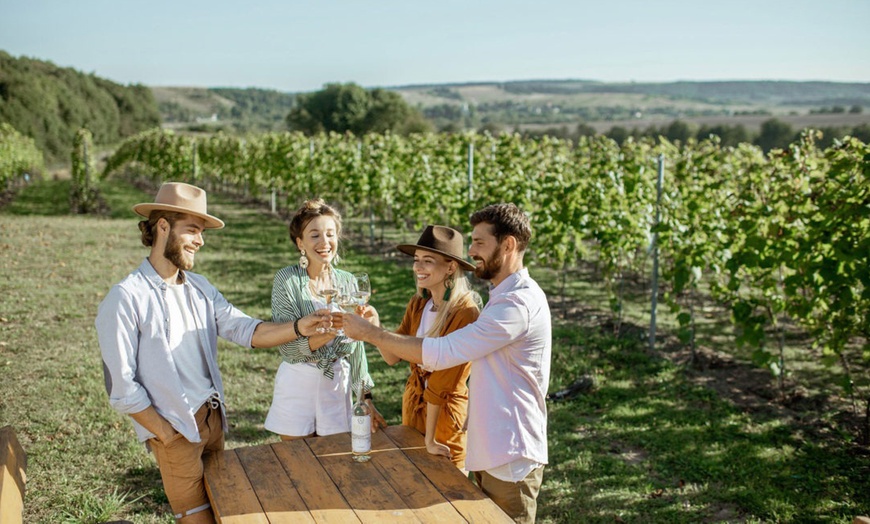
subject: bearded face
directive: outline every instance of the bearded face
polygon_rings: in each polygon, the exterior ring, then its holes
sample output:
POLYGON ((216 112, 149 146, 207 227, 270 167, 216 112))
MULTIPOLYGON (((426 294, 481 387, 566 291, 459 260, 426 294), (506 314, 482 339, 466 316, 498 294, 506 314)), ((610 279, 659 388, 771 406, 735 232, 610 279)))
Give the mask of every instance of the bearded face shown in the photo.
POLYGON ((194 255, 184 250, 184 242, 180 236, 176 234, 173 227, 170 231, 164 251, 164 257, 179 269, 186 270, 192 269, 194 265, 194 255))
POLYGON ((478 278, 485 280, 492 280, 501 270, 503 265, 501 257, 501 246, 499 245, 487 256, 477 256, 471 257, 478 263, 475 268, 474 273, 478 278))

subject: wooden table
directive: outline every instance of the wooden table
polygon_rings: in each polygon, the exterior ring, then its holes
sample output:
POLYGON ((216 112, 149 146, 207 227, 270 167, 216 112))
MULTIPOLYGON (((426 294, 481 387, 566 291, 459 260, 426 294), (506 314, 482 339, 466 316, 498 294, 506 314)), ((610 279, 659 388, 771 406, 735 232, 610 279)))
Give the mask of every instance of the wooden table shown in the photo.
POLYGON ((205 467, 205 484, 215 515, 220 523, 372 522, 476 522, 509 523, 513 521, 446 458, 432 455, 425 450, 423 435, 410 426, 391 426, 372 435, 372 460, 365 463, 355 463, 350 456, 351 441, 349 433, 233 449, 210 455, 205 467))

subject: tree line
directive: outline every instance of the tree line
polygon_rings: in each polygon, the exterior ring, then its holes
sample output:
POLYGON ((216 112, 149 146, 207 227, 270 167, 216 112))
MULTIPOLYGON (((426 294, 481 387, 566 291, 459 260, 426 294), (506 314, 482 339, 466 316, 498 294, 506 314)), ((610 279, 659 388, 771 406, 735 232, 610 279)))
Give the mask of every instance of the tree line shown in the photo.
MULTIPOLYGON (((474 117, 474 107, 436 106, 449 112, 435 115, 429 110, 423 112, 409 106, 397 93, 381 89, 367 90, 353 83, 345 84, 328 84, 323 90, 298 96, 296 104, 286 118, 288 129, 311 135, 326 132, 361 134, 391 132, 406 135, 415 132, 431 132, 433 127, 430 118, 452 120, 438 129, 442 132, 453 133, 463 132, 474 117)), ((798 140, 803 130, 773 117, 762 123, 759 133, 752 133, 742 124, 731 125, 725 124, 693 126, 679 119, 663 125, 631 129, 617 125, 602 134, 622 145, 629 137, 637 140, 648 138, 658 140, 662 137, 672 142, 684 143, 690 139, 703 140, 713 136, 717 136, 724 147, 735 147, 743 143, 752 143, 766 152, 776 148, 784 148, 798 140)), ((571 130, 567 125, 535 131, 513 130, 528 138, 547 136, 577 142, 581 136, 594 136, 599 134, 590 124, 580 123, 571 130)), ((864 124, 855 127, 831 126, 820 128, 821 135, 817 142, 819 147, 826 148, 845 136, 853 136, 866 143, 870 142, 870 125, 864 124)), ((501 124, 486 121, 479 126, 478 131, 498 134, 506 131, 501 124)), ((860 112, 856 106, 849 112, 860 112)))
POLYGON ((50 62, 24 57, 16 58, 0 50, 0 123, 7 123, 25 136, 32 138, 49 162, 69 161, 75 135, 80 128, 88 127, 97 144, 112 144, 137 133, 161 125, 161 118, 150 89, 143 85, 124 86, 91 74, 86 74, 70 68, 59 67, 50 62))
POLYGON ((379 88, 368 90, 354 83, 332 83, 326 85, 321 91, 298 95, 296 103, 287 116, 286 122, 290 130, 301 131, 308 135, 332 132, 357 134, 395 132, 403 135, 432 131, 432 126, 426 120, 420 111, 411 107, 398 93, 379 88))
MULTIPOLYGON (((700 141, 713 136, 717 136, 723 146, 734 147, 744 143, 756 145, 766 152, 778 148, 783 149, 800 138, 804 129, 796 129, 791 125, 776 118, 771 118, 763 122, 758 133, 751 132, 742 124, 729 125, 723 124, 694 126, 682 120, 676 120, 660 126, 651 125, 645 128, 630 129, 623 126, 616 125, 603 134, 621 144, 630 138, 637 140, 648 138, 656 141, 664 138, 672 142, 685 142, 691 139, 700 141)), ((835 140, 848 136, 855 137, 865 143, 870 143, 870 123, 855 126, 827 126, 816 129, 822 135, 816 140, 817 146, 823 149, 832 146, 835 140)), ((572 129, 567 126, 556 127, 539 130, 518 131, 524 136, 532 138, 546 136, 569 140, 576 142, 581 136, 594 136, 599 133, 590 124, 580 123, 572 129)), ((482 126, 481 130, 498 131, 498 127, 482 126)))

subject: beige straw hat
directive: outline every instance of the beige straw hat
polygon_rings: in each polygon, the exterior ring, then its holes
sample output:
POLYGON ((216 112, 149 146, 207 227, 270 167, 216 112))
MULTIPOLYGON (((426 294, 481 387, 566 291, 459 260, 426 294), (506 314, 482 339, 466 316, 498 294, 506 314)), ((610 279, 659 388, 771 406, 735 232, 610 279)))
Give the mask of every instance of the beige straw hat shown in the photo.
POLYGON ((207 200, 206 193, 203 189, 184 183, 171 182, 162 184, 153 203, 141 203, 134 206, 133 211, 148 219, 151 212, 157 210, 161 210, 184 213, 201 218, 205 221, 205 229, 219 229, 225 226, 223 221, 207 213, 207 200))

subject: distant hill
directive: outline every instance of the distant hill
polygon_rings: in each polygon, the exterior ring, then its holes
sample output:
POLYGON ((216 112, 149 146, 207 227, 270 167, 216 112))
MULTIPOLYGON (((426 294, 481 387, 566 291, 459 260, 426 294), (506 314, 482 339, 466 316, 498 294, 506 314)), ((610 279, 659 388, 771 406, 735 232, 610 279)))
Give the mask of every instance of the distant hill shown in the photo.
POLYGON ((606 94, 611 93, 636 94, 667 97, 716 104, 808 105, 847 105, 870 103, 870 84, 822 82, 756 81, 729 81, 653 83, 605 83, 589 81, 545 81, 519 81, 500 84, 506 92, 520 94, 548 93, 566 95, 588 93, 606 94))
MULTIPOLYGON (((755 131, 764 120, 777 117, 799 128, 806 126, 852 126, 870 122, 870 83, 759 81, 643 83, 607 83, 588 80, 530 80, 522 81, 411 85, 385 88, 399 93, 412 107, 418 107, 437 128, 465 129, 493 125, 508 129, 536 129, 585 123, 599 132, 605 132, 616 125, 632 128, 666 124, 678 119, 699 125, 742 124, 755 131)), ((254 88, 240 89, 194 87, 151 87, 166 126, 205 131, 220 129, 235 131, 287 129, 284 119, 292 107, 295 94, 254 88)))
POLYGON ((426 116, 439 124, 463 122, 467 127, 488 123, 519 127, 587 123, 599 130, 618 124, 635 127, 683 119, 727 120, 733 117, 799 117, 813 115, 828 115, 825 121, 842 121, 842 125, 852 125, 854 121, 866 122, 870 118, 853 116, 870 109, 870 83, 761 81, 641 83, 608 83, 586 80, 530 80, 526 81, 417 85, 392 87, 412 105, 421 108, 426 116))
MULTIPOLYGON (((454 131, 466 129, 515 130, 562 135, 593 132, 604 133, 618 128, 651 131, 681 120, 691 131, 726 126, 742 126, 749 136, 757 133, 763 122, 775 117, 798 130, 808 127, 851 131, 860 126, 863 131, 870 129, 870 83, 759 81, 641 83, 608 83, 589 80, 530 80, 526 81, 462 83, 397 86, 385 88, 398 93, 412 106, 420 109, 437 129, 454 131)), ((211 132, 221 130, 233 133, 285 130, 285 118, 292 108, 296 94, 260 88, 150 87, 139 85, 123 86, 100 77, 32 58, 15 58, 0 50, 0 122, 8 122, 20 132, 35 139, 50 161, 68 161, 75 130, 87 126, 98 145, 109 145, 138 132, 158 125, 188 131, 211 132)))
POLYGON ((482 103, 493 99, 510 100, 525 97, 552 100, 565 100, 584 95, 642 95, 654 100, 658 97, 671 100, 716 105, 749 105, 795 107, 809 107, 831 105, 870 105, 870 83, 805 82, 783 81, 730 81, 651 83, 608 83, 586 80, 530 80, 524 81, 397 86, 390 88, 408 96, 419 96, 433 104, 439 99, 449 102, 472 101, 483 96, 482 103))
POLYGON ((34 139, 38 147, 44 151, 49 162, 69 160, 74 134, 81 126, 91 130, 96 144, 111 144, 140 131, 160 125, 161 118, 150 89, 141 85, 124 86, 96 76, 57 66, 50 62, 23 57, 16 58, 0 50, 0 122, 9 123, 20 132, 34 139))

